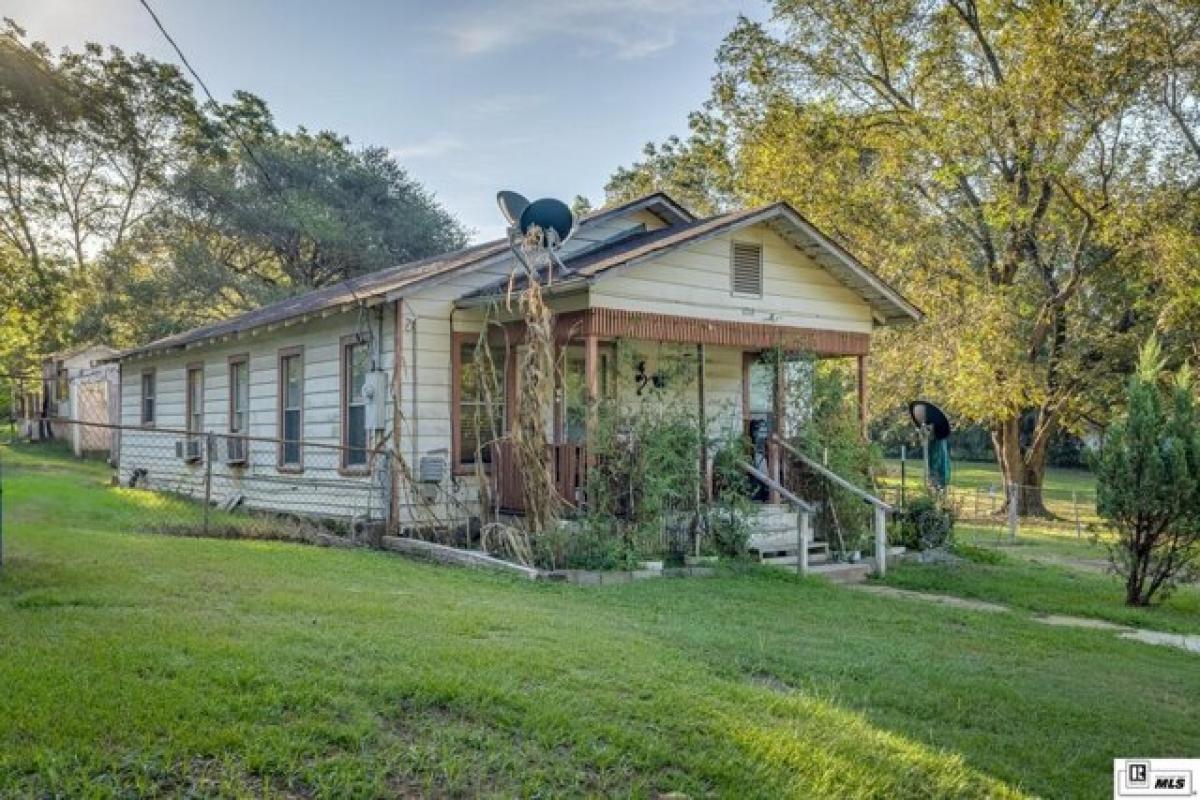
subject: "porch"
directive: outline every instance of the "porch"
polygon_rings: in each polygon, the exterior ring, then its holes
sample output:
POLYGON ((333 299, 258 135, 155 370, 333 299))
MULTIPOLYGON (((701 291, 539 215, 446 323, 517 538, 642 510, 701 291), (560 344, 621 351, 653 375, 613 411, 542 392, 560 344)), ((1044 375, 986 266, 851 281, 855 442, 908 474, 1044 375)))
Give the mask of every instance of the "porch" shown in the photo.
MULTIPOLYGON (((589 455, 588 439, 596 434, 596 416, 603 403, 631 409, 647 403, 668 403, 688 410, 702 434, 696 465, 705 501, 712 497, 714 476, 710 443, 734 430, 753 442, 753 467, 768 479, 760 482, 755 500, 766 506, 778 506, 782 499, 778 487, 792 485, 793 460, 785 454, 778 439, 798 424, 811 405, 811 384, 803 373, 807 362, 788 355, 855 359, 857 406, 865 425, 867 398, 865 384, 869 336, 865 333, 792 327, 739 321, 709 320, 603 308, 589 308, 559 314, 554 324, 555 378, 553 407, 547 410, 548 460, 556 493, 568 510, 587 507, 587 470, 596 454, 589 455)), ((515 422, 519 359, 525 342, 524 323, 515 321, 494 326, 488 338, 497 367, 504 366, 497 390, 506 400, 502 418, 494 428, 505 435, 489 437, 482 431, 469 429, 467 405, 474 401, 469 390, 456 397, 459 458, 468 458, 470 448, 482 452, 494 502, 503 513, 521 514, 526 511, 525 489, 515 448, 507 433, 515 422)), ((459 370, 479 341, 479 333, 459 334, 459 370)))

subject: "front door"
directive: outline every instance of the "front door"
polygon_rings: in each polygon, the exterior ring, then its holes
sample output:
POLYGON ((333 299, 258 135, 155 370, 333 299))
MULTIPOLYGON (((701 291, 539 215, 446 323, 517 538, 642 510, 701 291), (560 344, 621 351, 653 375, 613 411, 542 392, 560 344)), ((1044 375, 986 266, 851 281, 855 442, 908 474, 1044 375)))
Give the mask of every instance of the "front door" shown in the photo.
MULTIPOLYGON (((776 432, 778 415, 777 371, 775 362, 762 353, 746 353, 743 367, 743 409, 744 431, 751 445, 753 466, 765 474, 774 475, 773 449, 770 445, 771 436, 776 432)), ((766 486, 757 483, 755 499, 768 501, 770 493, 766 486)))

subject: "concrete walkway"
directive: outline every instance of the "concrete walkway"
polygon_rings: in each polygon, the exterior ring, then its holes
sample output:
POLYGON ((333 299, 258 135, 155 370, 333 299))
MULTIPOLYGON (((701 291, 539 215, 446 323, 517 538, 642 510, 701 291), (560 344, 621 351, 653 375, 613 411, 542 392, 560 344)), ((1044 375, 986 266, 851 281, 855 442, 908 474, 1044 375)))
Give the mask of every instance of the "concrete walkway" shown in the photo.
MULTIPOLYGON (((1136 628, 1098 619, 1052 614, 1031 617, 1034 621, 1051 626, 1107 631, 1117 634, 1120 638, 1150 644, 1174 647, 1200 656, 1200 635, 1186 635, 1136 628)), ((915 600, 951 607, 988 613, 1003 613, 1015 610, 1011 606, 945 595, 921 592, 874 584, 847 584, 847 588, 880 596, 902 599, 915 600)))
POLYGON ((998 604, 946 595, 927 593, 874 584, 846 584, 850 588, 882 596, 905 599, 914 599, 957 608, 992 613, 1002 613, 1012 610, 1007 606, 998 604))

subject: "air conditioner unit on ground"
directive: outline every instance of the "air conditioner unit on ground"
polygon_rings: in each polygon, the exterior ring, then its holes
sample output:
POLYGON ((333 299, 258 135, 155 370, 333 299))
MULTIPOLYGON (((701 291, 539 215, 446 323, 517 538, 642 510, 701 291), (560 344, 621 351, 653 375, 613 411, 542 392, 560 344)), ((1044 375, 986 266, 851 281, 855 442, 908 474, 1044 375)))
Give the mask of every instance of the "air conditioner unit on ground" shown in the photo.
POLYGON ((247 461, 248 443, 244 436, 230 435, 223 437, 224 446, 223 459, 225 464, 232 466, 244 465, 247 461))
POLYGON ((188 438, 175 441, 175 445, 176 453, 176 457, 187 463, 193 463, 201 461, 203 457, 203 449, 204 441, 199 438, 188 438))

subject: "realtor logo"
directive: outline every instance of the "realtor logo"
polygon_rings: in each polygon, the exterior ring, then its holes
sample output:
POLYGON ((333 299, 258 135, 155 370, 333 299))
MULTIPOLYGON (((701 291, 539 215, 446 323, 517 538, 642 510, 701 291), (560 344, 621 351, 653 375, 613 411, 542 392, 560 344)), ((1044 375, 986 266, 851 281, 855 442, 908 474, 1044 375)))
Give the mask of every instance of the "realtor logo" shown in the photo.
POLYGON ((1197 793, 1194 777, 1200 770, 1200 759, 1116 759, 1113 764, 1114 776, 1114 798, 1165 798, 1194 797, 1197 793))

